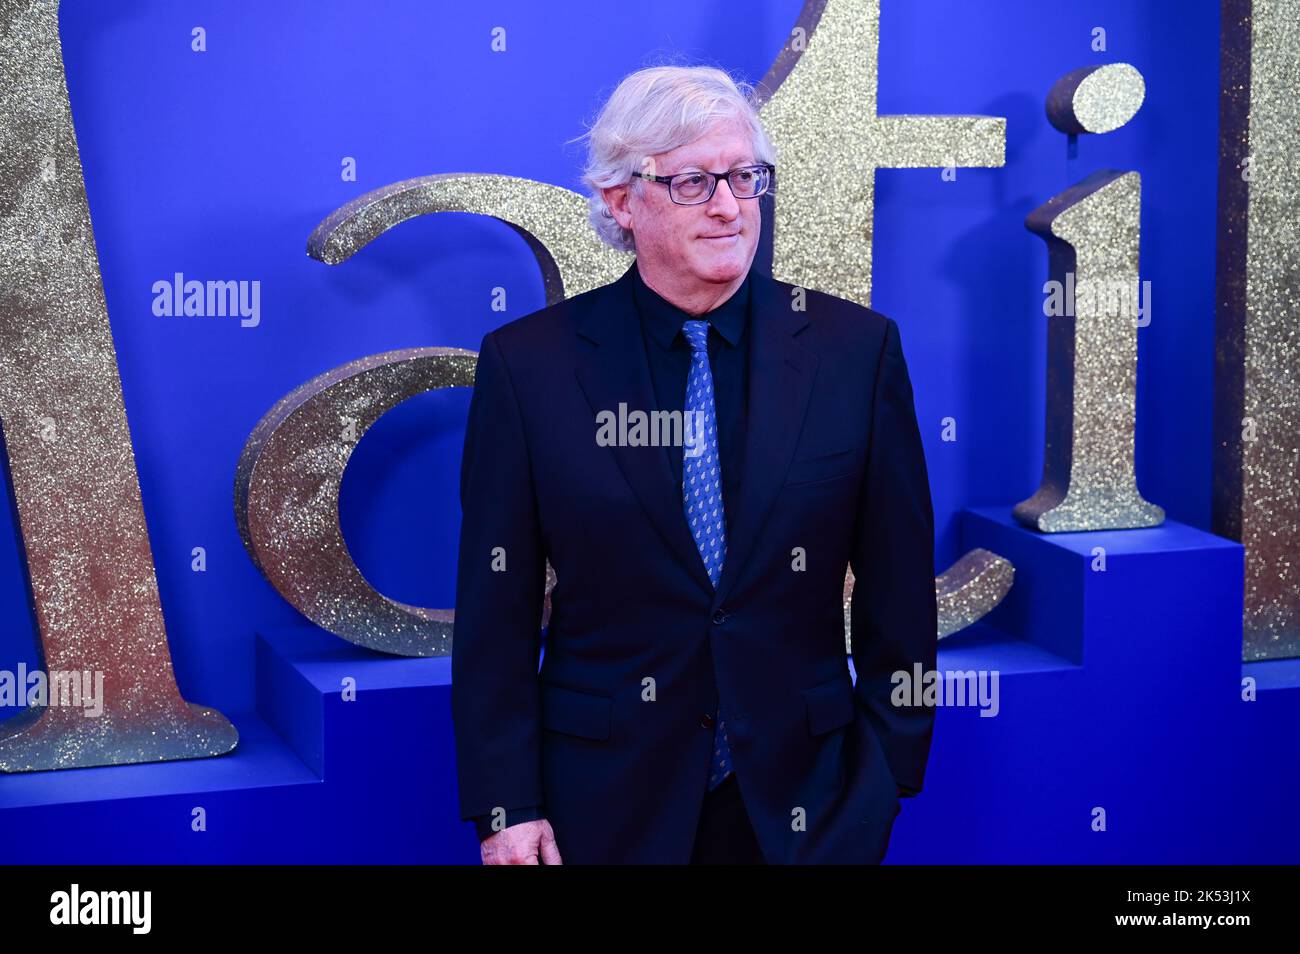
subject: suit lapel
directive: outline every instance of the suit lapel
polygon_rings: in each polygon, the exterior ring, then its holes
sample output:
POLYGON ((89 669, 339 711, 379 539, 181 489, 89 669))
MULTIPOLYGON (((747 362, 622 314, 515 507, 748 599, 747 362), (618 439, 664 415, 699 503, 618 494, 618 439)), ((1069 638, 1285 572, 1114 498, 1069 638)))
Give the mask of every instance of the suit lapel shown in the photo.
MULTIPOLYGON (((713 588, 687 523, 666 447, 648 455, 645 447, 610 446, 616 462, 652 522, 698 583, 713 596, 715 605, 725 598, 743 569, 782 482, 801 430, 816 369, 816 358, 794 340, 793 335, 807 324, 806 314, 792 311, 782 288, 770 277, 756 270, 752 273, 749 372, 743 465, 746 469, 738 503, 723 501, 731 515, 727 549, 717 592, 713 588)), ((589 296, 587 309, 577 317, 579 333, 598 346, 578 367, 577 378, 593 412, 592 431, 594 440, 596 414, 605 409, 617 413, 620 402, 630 410, 657 408, 632 288, 632 266, 602 294, 589 296)))
MULTIPOLYGON (((620 402, 630 410, 649 411, 657 407, 632 287, 632 265, 622 277, 607 287, 610 294, 591 296, 589 308, 578 317, 579 334, 599 345, 577 369, 577 377, 593 412, 592 427, 593 441, 596 427, 595 416, 606 409, 617 414, 620 402)), ((700 585, 712 593, 712 584, 687 524, 666 447, 654 448, 615 445, 607 448, 614 454, 617 464, 652 522, 700 585)))
POLYGON ((793 311, 786 291, 769 276, 756 270, 752 274, 752 311, 744 453, 742 458, 744 473, 738 505, 732 509, 724 563, 714 603, 719 604, 727 597, 744 568, 786 474, 803 425, 817 365, 816 356, 798 343, 793 336, 808 324, 806 313, 793 311))

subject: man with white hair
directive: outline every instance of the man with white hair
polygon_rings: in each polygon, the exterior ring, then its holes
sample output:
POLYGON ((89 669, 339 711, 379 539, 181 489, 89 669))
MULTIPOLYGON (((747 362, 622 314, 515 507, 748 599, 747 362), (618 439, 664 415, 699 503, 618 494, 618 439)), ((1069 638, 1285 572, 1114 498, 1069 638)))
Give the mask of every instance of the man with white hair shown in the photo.
POLYGON ((483 337, 466 433, 451 696, 462 817, 476 821, 484 863, 879 863, 886 850, 901 796, 920 792, 932 734, 934 706, 892 703, 893 673, 934 670, 937 639, 931 495, 897 323, 853 302, 781 282, 752 267, 761 230, 760 198, 772 189, 777 158, 757 115, 752 90, 715 68, 670 66, 643 69, 622 80, 591 129, 587 171, 592 223, 606 242, 637 256, 621 279, 513 321, 483 337), (857 578, 851 608, 853 682, 845 659, 842 587, 850 564, 857 578), (540 620, 548 558, 558 579, 539 673, 540 620), (637 427, 639 420, 682 421, 680 430, 637 427), (601 425, 619 419, 617 441, 601 425))

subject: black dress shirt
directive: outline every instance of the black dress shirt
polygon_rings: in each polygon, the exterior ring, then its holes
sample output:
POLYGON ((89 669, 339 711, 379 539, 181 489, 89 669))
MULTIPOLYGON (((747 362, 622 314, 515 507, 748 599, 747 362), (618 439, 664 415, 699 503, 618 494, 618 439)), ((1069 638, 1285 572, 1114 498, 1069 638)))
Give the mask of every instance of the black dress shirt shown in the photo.
MULTIPOLYGON (((682 331, 683 322, 692 319, 709 320, 708 348, 713 381, 725 519, 730 530, 742 479, 750 337, 747 333, 751 318, 751 280, 748 273, 739 288, 720 306, 702 315, 692 316, 654 292, 640 276, 639 265, 634 265, 634 299, 646 351, 657 410, 683 412, 691 359, 691 348, 682 331)), ((546 817, 541 805, 506 810, 503 827, 546 817)), ((668 457, 680 492, 683 475, 683 446, 667 446, 668 457)), ((490 814, 474 818, 480 841, 493 834, 490 814)))
MULTIPOLYGON (((660 296, 642 281, 638 265, 634 270, 634 298, 639 315, 658 410, 683 412, 691 359, 691 348, 682 331, 683 322, 694 318, 709 320, 708 348, 713 381, 724 511, 729 529, 743 474, 743 451, 746 411, 751 280, 748 273, 740 287, 720 306, 702 315, 692 316, 660 296)), ((669 446, 667 450, 679 491, 683 477, 683 446, 669 446)))

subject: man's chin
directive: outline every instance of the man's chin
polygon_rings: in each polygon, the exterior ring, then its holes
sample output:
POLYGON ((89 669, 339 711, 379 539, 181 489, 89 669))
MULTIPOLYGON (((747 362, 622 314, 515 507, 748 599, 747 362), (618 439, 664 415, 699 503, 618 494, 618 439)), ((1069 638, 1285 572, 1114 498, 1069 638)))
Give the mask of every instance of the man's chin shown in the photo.
POLYGON ((734 280, 744 274, 747 270, 748 266, 743 256, 736 254, 707 256, 698 260, 698 274, 707 281, 718 283, 726 283, 734 280))

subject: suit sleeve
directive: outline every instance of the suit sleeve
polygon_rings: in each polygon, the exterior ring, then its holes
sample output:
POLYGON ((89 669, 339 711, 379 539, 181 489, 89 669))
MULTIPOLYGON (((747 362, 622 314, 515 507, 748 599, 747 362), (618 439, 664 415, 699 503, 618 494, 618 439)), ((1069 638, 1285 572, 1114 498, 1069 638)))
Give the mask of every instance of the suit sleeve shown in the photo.
POLYGON ((934 562, 934 520, 927 468, 915 413, 913 393, 896 322, 888 318, 876 376, 866 471, 859 503, 851 561, 855 581, 850 607, 851 651, 856 676, 855 697, 876 732, 897 786, 905 797, 920 793, 931 741, 935 711, 933 705, 910 705, 893 704, 894 672, 906 672, 910 680, 918 663, 923 674, 935 670, 938 628, 934 562))
POLYGON ((467 422, 460 479, 462 519, 458 554, 451 695, 461 817, 467 821, 490 815, 496 807, 511 811, 543 805, 540 762, 540 713, 538 669, 546 561, 520 407, 505 360, 492 332, 482 338, 467 422))
MULTIPOLYGON (((506 810, 504 820, 503 829, 528 821, 544 818, 544 812, 540 806, 531 806, 522 808, 506 810)), ((493 815, 480 815, 473 819, 475 824, 479 840, 483 841, 496 832, 492 829, 493 815)))

